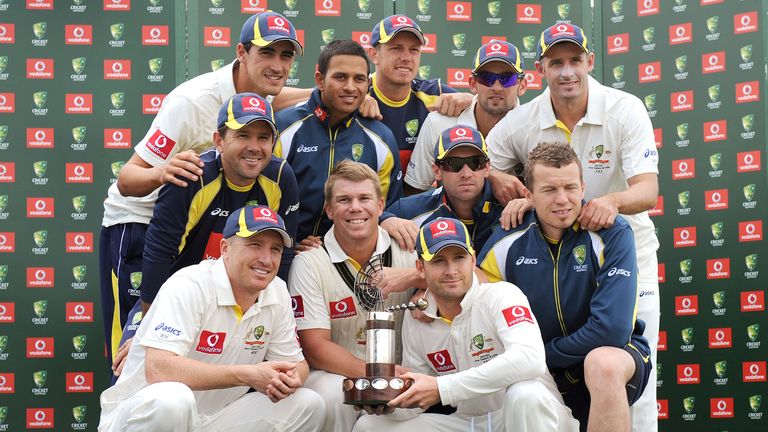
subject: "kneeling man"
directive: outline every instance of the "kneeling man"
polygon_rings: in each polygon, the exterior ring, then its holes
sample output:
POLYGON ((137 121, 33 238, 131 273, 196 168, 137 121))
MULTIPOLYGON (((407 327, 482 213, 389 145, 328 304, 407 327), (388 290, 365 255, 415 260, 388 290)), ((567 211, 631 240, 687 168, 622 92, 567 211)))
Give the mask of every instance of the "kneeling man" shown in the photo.
POLYGON ((247 206, 232 213, 227 220, 221 242, 221 257, 181 269, 166 281, 137 332, 124 369, 116 384, 101 395, 101 416, 99 431, 224 431, 233 430, 316 431, 324 421, 324 402, 316 393, 300 387, 308 375, 308 368, 297 340, 290 299, 284 282, 276 276, 284 247, 292 247, 292 241, 280 216, 267 206, 247 206), (249 387, 257 390, 248 394, 249 387))

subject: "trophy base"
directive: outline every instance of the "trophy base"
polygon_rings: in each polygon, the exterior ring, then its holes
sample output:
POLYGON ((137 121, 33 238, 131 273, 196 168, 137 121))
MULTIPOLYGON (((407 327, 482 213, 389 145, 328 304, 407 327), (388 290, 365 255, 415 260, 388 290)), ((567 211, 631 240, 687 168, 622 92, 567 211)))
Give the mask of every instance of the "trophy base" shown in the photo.
POLYGON ((355 405, 384 405, 406 391, 413 383, 412 379, 403 379, 389 376, 391 377, 371 377, 345 378, 343 382, 344 400, 344 404, 355 405))

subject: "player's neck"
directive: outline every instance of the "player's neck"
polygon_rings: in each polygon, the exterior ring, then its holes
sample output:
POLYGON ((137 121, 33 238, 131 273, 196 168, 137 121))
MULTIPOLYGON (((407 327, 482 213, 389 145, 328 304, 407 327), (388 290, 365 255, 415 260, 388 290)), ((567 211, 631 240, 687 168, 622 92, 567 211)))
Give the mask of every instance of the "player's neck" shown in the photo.
POLYGON ((370 260, 376 249, 378 238, 378 236, 371 236, 371 238, 362 241, 353 239, 342 239, 337 237, 337 242, 346 255, 351 258, 356 262, 361 265, 370 260))
POLYGON ((571 132, 575 126, 587 113, 588 101, 588 95, 586 91, 584 94, 577 98, 573 99, 551 99, 552 106, 556 118, 566 125, 571 132))
POLYGON ((480 131, 483 136, 487 137, 490 131, 502 118, 506 116, 507 112, 497 115, 489 113, 483 109, 479 103, 475 104, 474 114, 477 125, 477 129, 480 131))
POLYGON ((435 297, 437 309, 438 316, 444 319, 449 321, 453 321, 456 316, 460 314, 462 310, 461 303, 463 297, 460 299, 442 299, 435 297))

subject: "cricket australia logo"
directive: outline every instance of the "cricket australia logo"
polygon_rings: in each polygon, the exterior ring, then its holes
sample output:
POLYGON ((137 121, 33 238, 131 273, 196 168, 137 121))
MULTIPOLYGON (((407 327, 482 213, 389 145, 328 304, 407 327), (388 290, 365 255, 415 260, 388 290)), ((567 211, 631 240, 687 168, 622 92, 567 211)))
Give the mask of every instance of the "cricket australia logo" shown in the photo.
POLYGON ((353 144, 352 147, 352 156, 354 161, 359 162, 363 154, 364 149, 363 145, 358 143, 359 144, 353 144))
POLYGON ((606 149, 604 145, 600 144, 592 148, 590 152, 587 167, 591 170, 596 173, 601 173, 611 168, 610 163, 610 155, 612 154, 612 150, 606 149))
POLYGON ((582 244, 583 245, 579 245, 573 249, 573 257, 577 264, 572 267, 577 272, 583 272, 587 270, 587 265, 585 264, 587 251, 586 246, 582 244))

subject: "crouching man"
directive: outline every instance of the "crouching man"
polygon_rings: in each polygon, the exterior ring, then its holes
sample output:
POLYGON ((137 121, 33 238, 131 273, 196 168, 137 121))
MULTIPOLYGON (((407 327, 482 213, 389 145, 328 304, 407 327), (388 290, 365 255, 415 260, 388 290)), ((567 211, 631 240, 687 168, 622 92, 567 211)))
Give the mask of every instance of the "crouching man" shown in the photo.
POLYGON ((413 379, 414 383, 407 391, 389 403, 389 408, 418 408, 411 410, 397 410, 387 415, 370 415, 361 417, 355 425, 354 431, 456 431, 481 430, 529 432, 578 430, 578 424, 565 406, 545 365, 545 352, 539 329, 526 298, 517 287, 509 283, 479 283, 474 274, 475 258, 467 228, 457 219, 439 218, 421 227, 417 241, 417 272, 426 279, 428 307, 425 313, 434 320, 429 323, 419 322, 406 313, 403 328, 403 365, 414 370, 400 376, 413 379), (458 407, 452 415, 418 413, 437 402, 458 407))
POLYGON ((296 337, 290 298, 284 282, 276 276, 284 247, 292 247, 292 241, 280 216, 267 206, 247 206, 234 212, 228 217, 221 242, 221 257, 182 269, 166 281, 137 332, 124 369, 117 383, 101 395, 101 416, 99 431, 225 431, 232 430, 315 431, 324 423, 325 406, 318 394, 300 387, 308 375, 308 368, 296 337), (250 387, 257 391, 248 393, 250 387))

